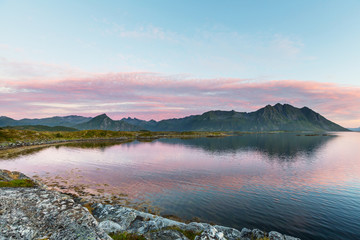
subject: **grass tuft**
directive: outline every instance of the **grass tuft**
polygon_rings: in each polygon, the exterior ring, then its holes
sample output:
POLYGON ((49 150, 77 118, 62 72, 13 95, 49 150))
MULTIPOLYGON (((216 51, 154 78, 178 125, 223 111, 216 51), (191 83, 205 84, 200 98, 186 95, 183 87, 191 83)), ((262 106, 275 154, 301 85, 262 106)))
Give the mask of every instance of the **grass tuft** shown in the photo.
POLYGON ((251 238, 251 240, 269 240, 271 239, 267 236, 266 236, 259 238, 255 237, 252 233, 251 238))
POLYGON ((180 228, 177 226, 169 226, 162 229, 163 230, 173 230, 177 231, 181 233, 189 239, 192 240, 194 240, 196 236, 197 236, 201 234, 201 232, 197 232, 189 230, 184 230, 180 228))
POLYGON ((16 180, 6 181, 0 181, 0 187, 31 187, 35 187, 35 183, 32 181, 28 179, 14 179, 16 180))
POLYGON ((117 240, 146 240, 146 238, 144 236, 135 234, 134 233, 122 232, 117 232, 115 233, 110 233, 109 235, 112 239, 117 240))

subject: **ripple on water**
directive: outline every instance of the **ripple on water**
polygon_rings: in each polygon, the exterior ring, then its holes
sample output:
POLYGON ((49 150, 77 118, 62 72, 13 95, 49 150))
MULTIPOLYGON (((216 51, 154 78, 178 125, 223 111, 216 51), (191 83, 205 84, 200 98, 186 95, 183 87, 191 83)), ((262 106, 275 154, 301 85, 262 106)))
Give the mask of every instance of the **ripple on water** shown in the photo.
POLYGON ((96 147, 95 143, 92 148, 78 148, 74 146, 63 146, 46 148, 29 155, 25 155, 9 160, 0 160, 0 168, 20 171, 31 176, 35 175, 52 183, 59 184, 64 188, 76 188, 81 191, 90 192, 100 195, 110 194, 117 196, 125 202, 130 199, 134 205, 142 203, 148 208, 159 207, 163 214, 176 215, 185 219, 197 217, 204 221, 212 222, 237 228, 259 228, 267 231, 274 230, 305 239, 360 239, 360 177, 359 150, 360 134, 340 133, 336 136, 297 136, 293 134, 251 135, 238 137, 190 139, 160 139, 150 143, 141 143, 137 142, 96 147))

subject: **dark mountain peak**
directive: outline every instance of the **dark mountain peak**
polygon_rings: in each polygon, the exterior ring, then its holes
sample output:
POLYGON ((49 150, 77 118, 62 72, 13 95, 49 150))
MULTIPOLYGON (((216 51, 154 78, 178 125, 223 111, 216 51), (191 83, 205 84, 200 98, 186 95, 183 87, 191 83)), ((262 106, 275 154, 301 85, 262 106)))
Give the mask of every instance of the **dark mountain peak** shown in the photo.
POLYGON ((228 112, 229 114, 229 111, 213 110, 211 111, 209 111, 202 114, 201 116, 208 119, 215 119, 220 116, 227 115, 228 112))
POLYGON ((99 115, 93 118, 92 120, 96 120, 95 119, 97 120, 104 119, 110 119, 105 113, 100 115, 99 115))
POLYGON ((86 123, 90 124, 93 125, 93 126, 105 124, 106 125, 112 124, 112 123, 116 121, 114 121, 105 114, 100 114, 102 115, 99 115, 93 118, 86 123))
POLYGON ((266 107, 261 108, 254 112, 264 113, 262 112, 273 112, 275 108, 269 104, 265 106, 266 107))
POLYGON ((235 113, 235 111, 233 110, 229 111, 219 110, 210 110, 212 111, 208 111, 202 114, 203 115, 212 115, 210 114, 216 115, 220 115, 224 114, 235 113))
POLYGON ((273 106, 276 107, 295 107, 287 103, 281 104, 282 103, 277 103, 273 106))
POLYGON ((315 112, 313 110, 305 106, 301 108, 301 110, 306 111, 310 111, 315 112))
POLYGON ((304 107, 299 110, 305 114, 307 114, 310 115, 308 114, 313 115, 320 115, 320 114, 305 106, 306 107, 304 107))
MULTIPOLYGON (((62 117, 64 118, 84 118, 84 117, 77 115, 69 115, 67 116, 62 117)), ((60 117, 62 116, 57 116, 60 117)))
POLYGON ((297 111, 300 109, 298 108, 297 108, 289 104, 284 104, 276 103, 278 104, 274 105, 274 109, 275 109, 280 112, 283 113, 287 113, 297 111))
POLYGON ((128 118, 124 117, 119 121, 123 121, 134 120, 130 117, 126 117, 128 118))
POLYGON ((83 130, 92 129, 106 130, 119 131, 133 131, 140 130, 140 128, 129 123, 127 123, 125 117, 124 119, 115 121, 113 120, 105 114, 101 114, 93 118, 87 122, 85 122, 81 124, 76 125, 76 128, 83 130))
POLYGON ((12 118, 5 116, 0 116, 0 119, 9 119, 14 120, 12 118))
POLYGON ((282 111, 298 109, 298 108, 295 107, 289 104, 284 103, 286 104, 276 103, 278 104, 272 105, 274 106, 270 105, 267 105, 264 107, 258 110, 258 111, 262 110, 261 111, 265 110, 268 111, 277 111, 282 112, 282 111))
POLYGON ((287 104, 276 103, 278 104, 276 104, 272 107, 278 110, 288 109, 291 108, 296 108, 291 105, 287 104))
MULTIPOLYGON (((263 112, 279 112, 284 111, 282 110, 286 108, 286 104, 282 104, 278 103, 272 106, 273 105, 267 105, 264 107, 258 110, 258 111, 263 112)), ((291 106, 291 107, 293 106, 289 105, 287 106, 291 106)))

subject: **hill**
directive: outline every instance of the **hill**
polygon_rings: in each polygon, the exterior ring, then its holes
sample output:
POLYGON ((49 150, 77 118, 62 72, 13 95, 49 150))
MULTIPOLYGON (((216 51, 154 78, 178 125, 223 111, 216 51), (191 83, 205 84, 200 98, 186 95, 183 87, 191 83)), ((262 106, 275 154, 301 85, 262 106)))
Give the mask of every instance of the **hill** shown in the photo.
POLYGON ((40 125, 53 127, 58 126, 73 127, 73 126, 81 123, 86 122, 92 119, 91 117, 85 117, 73 115, 62 117, 57 116, 48 118, 32 119, 27 119, 27 118, 19 120, 15 120, 11 118, 7 117, 4 116, 0 117, 0 127, 9 126, 31 125, 40 125))
MULTIPOLYGON (((261 131, 348 131, 348 130, 330 121, 307 107, 299 108, 294 107, 288 104, 277 104, 273 106, 269 105, 254 112, 246 113, 247 112, 225 111, 212 111, 206 112, 200 115, 194 115, 183 118, 163 120, 158 122, 139 122, 139 126, 145 129, 156 131, 254 131, 252 132, 261 131)), ((132 124, 136 124, 136 121, 131 121, 132 124)), ((122 120, 129 122, 128 118, 122 120)))
POLYGON ((133 125, 126 122, 122 120, 116 121, 115 121, 110 118, 105 114, 104 114, 97 116, 90 120, 86 122, 79 124, 75 125, 74 127, 81 130, 95 129, 102 130, 123 131, 137 131, 141 129, 139 126, 133 125))

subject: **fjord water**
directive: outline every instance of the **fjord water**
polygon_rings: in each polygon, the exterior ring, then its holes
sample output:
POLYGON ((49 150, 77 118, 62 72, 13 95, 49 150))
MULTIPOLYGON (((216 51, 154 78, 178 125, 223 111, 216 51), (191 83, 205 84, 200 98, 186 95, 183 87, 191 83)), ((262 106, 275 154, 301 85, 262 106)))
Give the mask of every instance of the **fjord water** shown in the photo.
POLYGON ((257 228, 267 231, 274 230, 305 239, 360 239, 360 133, 334 133, 330 135, 302 135, 290 134, 253 134, 220 138, 170 139, 159 139, 152 142, 134 142, 118 144, 109 144, 69 145, 46 148, 28 155, 19 156, 13 159, 0 160, 0 169, 18 170, 30 176, 37 175, 41 177, 61 176, 65 182, 93 184, 94 186, 105 185, 107 190, 116 189, 120 192, 128 194, 130 198, 142 201, 151 201, 152 205, 160 207, 162 215, 175 215, 188 220, 196 217, 203 221, 239 228, 257 228))

